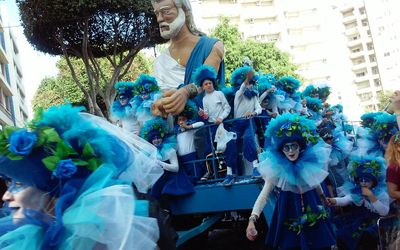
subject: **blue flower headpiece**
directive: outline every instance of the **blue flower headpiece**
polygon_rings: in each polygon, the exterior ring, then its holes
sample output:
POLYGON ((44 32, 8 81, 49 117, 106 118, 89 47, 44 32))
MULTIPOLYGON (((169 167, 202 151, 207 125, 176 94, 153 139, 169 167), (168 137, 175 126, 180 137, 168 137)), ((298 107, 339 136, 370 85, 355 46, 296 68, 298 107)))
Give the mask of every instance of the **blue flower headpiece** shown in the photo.
POLYGON ((117 82, 114 86, 114 87, 117 91, 118 92, 118 96, 124 96, 124 97, 129 99, 133 97, 134 85, 134 83, 132 82, 117 82))
POLYGON ((277 88, 278 88, 284 91, 290 95, 294 94, 300 87, 301 84, 299 80, 291 76, 284 76, 279 79, 276 84, 277 88))
POLYGON ((140 132, 140 137, 141 137, 150 142, 154 137, 156 135, 162 137, 160 138, 165 138, 168 133, 168 127, 167 122, 163 119, 159 117, 145 122, 140 132))
POLYGON ((106 131, 98 127, 94 123, 83 117, 80 113, 84 108, 65 105, 52 107, 45 112, 41 111, 37 112, 27 128, 6 127, 0 133, 0 173, 30 186, 33 186, 57 196, 63 183, 71 179, 84 178, 104 163, 110 163, 121 168, 127 167, 124 163, 126 155, 116 158, 117 151, 120 155, 127 146, 106 131))
POLYGON ((398 130, 396 118, 396 117, 397 116, 386 113, 383 112, 382 114, 375 116, 374 122, 373 123, 371 127, 371 131, 377 135, 379 140, 384 140, 382 141, 387 142, 390 140, 391 136, 395 134, 398 130))
POLYGON ((201 87, 202 86, 202 82, 207 79, 212 81, 214 84, 214 88, 216 84, 217 74, 217 73, 213 66, 206 65, 204 64, 196 69, 193 73, 192 78, 192 82, 194 82, 197 86, 201 87))
POLYGON ((190 100, 186 103, 184 110, 178 115, 176 117, 180 116, 184 116, 186 117, 188 121, 192 121, 197 119, 198 117, 198 108, 195 102, 194 102, 190 100))
POLYGON ((364 127, 371 128, 372 126, 375 121, 375 117, 384 113, 385 112, 369 112, 367 113, 366 113, 361 116, 361 121, 362 119, 361 125, 364 127))
POLYGON ((272 74, 265 74, 260 76, 257 82, 258 84, 258 89, 259 93, 262 93, 268 89, 269 89, 274 85, 276 84, 276 79, 274 75, 272 74))
POLYGON ((322 100, 325 99, 327 99, 330 94, 331 93, 330 88, 327 84, 310 84, 312 85, 308 85, 302 93, 302 96, 305 97, 309 97, 318 98, 322 100))
POLYGON ((357 156, 353 156, 350 158, 348 170, 352 178, 356 181, 363 177, 371 180, 375 182, 376 184, 384 182, 386 173, 385 170, 386 163, 384 159, 380 157, 364 156, 361 157, 357 156))
POLYGON ((279 116, 271 121, 267 127, 265 134, 267 138, 271 140, 271 146, 279 150, 282 146, 284 144, 291 141, 298 141, 304 147, 310 143, 315 144, 320 140, 320 138, 317 132, 317 129, 313 121, 297 114, 292 114, 288 113, 279 116))
POLYGON ((134 89, 135 95, 146 94, 148 94, 159 90, 159 86, 158 86, 156 78, 153 77, 149 75, 143 74, 142 73, 136 81, 135 80, 134 89))
POLYGON ((322 108, 322 101, 318 98, 308 97, 309 96, 305 97, 305 98, 307 102, 307 108, 313 111, 314 112, 319 112, 322 108))
POLYGON ((246 78, 249 71, 253 71, 253 68, 250 66, 243 66, 238 68, 233 71, 231 76, 230 83, 233 88, 237 88, 238 87, 243 83, 246 78))
POLYGON ((321 100, 326 99, 328 98, 331 92, 330 87, 327 85, 320 85, 318 88, 318 93, 319 97, 321 100))
POLYGON ((307 86, 302 93, 302 97, 305 98, 303 97, 308 97, 319 98, 319 96, 318 89, 313 85, 311 84, 307 86))

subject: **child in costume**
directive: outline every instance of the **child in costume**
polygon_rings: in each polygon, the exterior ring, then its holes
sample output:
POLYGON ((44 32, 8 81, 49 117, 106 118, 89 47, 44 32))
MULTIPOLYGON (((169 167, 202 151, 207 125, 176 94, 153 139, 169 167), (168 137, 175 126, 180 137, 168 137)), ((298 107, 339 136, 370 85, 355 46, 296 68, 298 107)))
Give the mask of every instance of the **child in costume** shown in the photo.
POLYGON ((342 206, 355 205, 355 208, 347 218, 337 220, 336 225, 338 229, 337 237, 339 247, 344 247, 347 249, 376 249, 378 241, 377 220, 381 216, 387 215, 389 211, 389 197, 386 188, 385 178, 386 166, 385 160, 379 157, 363 156, 364 157, 352 156, 349 163, 348 169, 351 180, 347 181, 343 186, 339 188, 339 194, 343 197, 328 198, 329 204, 337 206, 342 206))
POLYGON ((161 97, 161 93, 158 86, 156 79, 153 77, 145 74, 141 74, 135 82, 134 87, 134 92, 135 96, 132 101, 133 110, 137 119, 142 127, 143 123, 156 117, 152 116, 151 107, 153 102, 161 97))
MULTIPOLYGON (((197 68, 193 74, 193 78, 196 85, 200 87, 204 90, 205 94, 202 100, 204 110, 200 110, 199 114, 203 119, 207 120, 208 124, 215 124, 210 126, 207 135, 211 134, 211 138, 207 139, 207 153, 211 153, 214 147, 213 143, 218 125, 222 123, 228 116, 231 110, 231 108, 223 93, 223 92, 215 90, 216 80, 217 75, 213 67, 207 65, 203 65, 197 68)), ((234 174, 237 174, 237 162, 230 162, 230 158, 226 156, 227 167, 227 175, 222 185, 230 186, 234 181, 234 174)), ((225 152, 225 156, 229 155, 235 145, 233 141, 228 141, 225 152)))
POLYGON ((168 136, 168 126, 165 120, 161 118, 155 118, 144 123, 140 133, 141 137, 154 145, 157 149, 157 154, 158 164, 164 169, 164 173, 153 186, 151 190, 151 195, 155 198, 160 200, 161 206, 168 207, 167 200, 170 195, 176 196, 189 194, 194 192, 194 188, 192 183, 186 173, 184 169, 179 167, 179 163, 176 151, 176 140, 175 136, 168 136))
POLYGON ((204 171, 199 163, 191 163, 189 162, 197 160, 197 156, 194 143, 194 137, 196 132, 200 127, 204 126, 204 122, 198 121, 199 117, 197 113, 198 113, 198 109, 195 103, 189 100, 186 104, 184 111, 179 114, 176 118, 176 124, 175 131, 177 139, 177 151, 179 163, 180 167, 183 167, 190 178, 194 183, 202 176, 204 171))
POLYGON ((259 171, 266 182, 254 205, 247 229, 247 238, 253 241, 256 237, 255 223, 259 217, 268 199, 269 195, 275 187, 280 190, 269 227, 266 242, 267 247, 274 249, 328 249, 335 244, 335 236, 328 218, 328 214, 323 205, 321 199, 325 199, 320 185, 328 175, 327 169, 331 147, 322 141, 318 135, 313 121, 296 114, 283 114, 270 122, 267 128, 266 135, 270 143, 265 152, 260 154, 259 171))
POLYGON ((132 106, 131 101, 133 97, 134 82, 117 82, 114 87, 118 93, 118 99, 113 102, 111 114, 113 118, 121 121, 122 128, 137 135, 139 132, 139 124, 135 115, 135 111, 132 106))
POLYGON ((276 83, 276 87, 283 92, 284 96, 284 101, 279 102, 278 105, 281 114, 284 113, 293 112, 297 107, 301 100, 300 99, 300 93, 297 92, 301 85, 300 81, 295 78, 291 76, 284 76, 279 79, 276 83))
POLYGON ((133 139, 117 127, 100 118, 88 114, 80 113, 82 109, 65 105, 51 108, 43 113, 38 113, 27 128, 6 127, 0 133, 0 174, 8 181, 8 191, 3 195, 3 200, 11 214, 0 219, 0 226, 3 230, 0 239, 0 247, 6 249, 151 249, 157 249, 158 228, 156 220, 139 214, 145 208, 136 201, 131 185, 132 181, 144 193, 154 181, 163 173, 153 164, 154 160, 146 155, 153 153, 147 143, 139 138, 133 139), (140 166, 144 161, 150 164, 144 168, 140 166), (139 151, 136 147, 143 148, 139 151), (146 148, 150 150, 145 153, 146 148))
POLYGON ((260 115, 262 111, 258 97, 258 93, 254 89, 256 83, 254 79, 254 73, 253 68, 247 66, 236 69, 232 74, 231 83, 240 83, 239 87, 235 94, 234 105, 234 118, 236 119, 243 118, 239 120, 235 120, 232 124, 232 132, 236 133, 237 139, 232 151, 227 156, 232 164, 238 161, 237 143, 243 134, 243 155, 246 160, 253 164, 253 175, 257 177, 258 173, 255 169, 258 163, 257 152, 257 144, 255 140, 255 135, 257 128, 253 119, 249 119, 253 116, 260 115))

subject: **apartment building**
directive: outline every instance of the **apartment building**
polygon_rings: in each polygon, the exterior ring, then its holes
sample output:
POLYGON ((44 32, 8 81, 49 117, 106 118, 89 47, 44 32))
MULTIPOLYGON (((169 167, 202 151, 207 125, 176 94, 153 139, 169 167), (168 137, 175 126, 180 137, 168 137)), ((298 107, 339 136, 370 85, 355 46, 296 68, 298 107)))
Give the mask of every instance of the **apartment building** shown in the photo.
POLYGON ((342 103, 346 106, 350 105, 354 107, 346 113, 353 119, 358 119, 362 109, 359 104, 354 105, 355 87, 352 83, 354 78, 351 68, 351 63, 348 59, 347 41, 344 35, 344 27, 341 21, 342 17, 335 1, 331 2, 312 0, 301 1, 287 0, 192 0, 196 24, 203 30, 207 32, 214 28, 221 16, 227 16, 232 24, 237 25, 244 39, 253 39, 268 42, 274 42, 278 48, 289 53, 292 58, 292 62, 298 66, 298 73, 304 78, 306 84, 325 82, 329 84, 333 90, 330 100, 331 103, 342 103))
POLYGON ((20 62, 20 55, 15 37, 12 32, 7 16, 7 10, 2 3, 0 6, 0 79, 0 126, 11 125, 22 126, 28 118, 28 112, 25 100, 25 91, 23 83, 23 79, 22 70, 20 62))

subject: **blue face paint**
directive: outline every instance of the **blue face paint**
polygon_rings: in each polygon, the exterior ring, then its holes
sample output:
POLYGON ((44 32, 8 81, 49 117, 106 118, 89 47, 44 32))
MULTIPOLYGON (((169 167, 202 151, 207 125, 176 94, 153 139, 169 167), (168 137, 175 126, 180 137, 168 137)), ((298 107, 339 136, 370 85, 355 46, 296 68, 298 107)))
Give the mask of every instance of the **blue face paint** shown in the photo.
POLYGON ((20 192, 24 190, 30 186, 24 184, 20 182, 18 182, 14 180, 8 180, 7 182, 6 180, 7 190, 7 191, 13 194, 19 193, 20 192))

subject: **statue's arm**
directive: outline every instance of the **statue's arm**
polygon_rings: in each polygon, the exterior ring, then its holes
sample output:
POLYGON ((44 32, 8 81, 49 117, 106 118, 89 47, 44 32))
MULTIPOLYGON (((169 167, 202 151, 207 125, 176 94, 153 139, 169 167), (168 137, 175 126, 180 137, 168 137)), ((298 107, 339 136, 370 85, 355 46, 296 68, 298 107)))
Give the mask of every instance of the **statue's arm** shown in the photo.
POLYGON ((218 72, 220 64, 223 59, 224 55, 224 46, 222 42, 220 41, 219 41, 214 44, 213 48, 210 53, 206 60, 205 60, 204 64, 212 66, 216 69, 217 73, 218 72))

